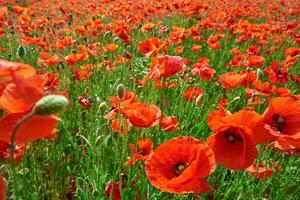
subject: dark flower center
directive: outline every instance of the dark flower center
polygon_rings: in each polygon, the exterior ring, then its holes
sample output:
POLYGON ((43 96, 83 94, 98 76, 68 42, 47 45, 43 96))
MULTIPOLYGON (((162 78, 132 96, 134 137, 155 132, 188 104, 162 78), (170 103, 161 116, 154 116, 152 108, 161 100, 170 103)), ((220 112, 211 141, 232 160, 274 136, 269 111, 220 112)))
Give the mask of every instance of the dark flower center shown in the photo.
POLYGON ((180 176, 183 172, 188 166, 189 164, 185 162, 180 162, 176 163, 173 167, 173 170, 176 175, 176 176, 180 176))
POLYGON ((228 142, 232 144, 234 144, 236 142, 241 142, 243 141, 242 137, 233 133, 231 133, 225 132, 224 135, 228 142))
POLYGON ((146 156, 148 154, 142 150, 139 150, 138 153, 139 154, 143 156, 146 156))
POLYGON ((274 115, 272 118, 273 124, 275 125, 278 132, 282 132, 283 130, 283 126, 285 122, 283 118, 282 117, 278 115, 274 115))

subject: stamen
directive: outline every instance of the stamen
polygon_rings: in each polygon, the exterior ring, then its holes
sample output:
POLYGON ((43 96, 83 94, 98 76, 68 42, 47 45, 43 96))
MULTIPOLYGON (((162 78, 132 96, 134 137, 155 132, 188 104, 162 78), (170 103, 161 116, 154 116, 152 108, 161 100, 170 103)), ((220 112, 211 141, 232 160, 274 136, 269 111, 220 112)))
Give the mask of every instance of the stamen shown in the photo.
POLYGON ((173 167, 173 171, 174 170, 176 176, 178 176, 182 174, 184 170, 188 167, 189 164, 184 162, 180 162, 176 163, 173 167))

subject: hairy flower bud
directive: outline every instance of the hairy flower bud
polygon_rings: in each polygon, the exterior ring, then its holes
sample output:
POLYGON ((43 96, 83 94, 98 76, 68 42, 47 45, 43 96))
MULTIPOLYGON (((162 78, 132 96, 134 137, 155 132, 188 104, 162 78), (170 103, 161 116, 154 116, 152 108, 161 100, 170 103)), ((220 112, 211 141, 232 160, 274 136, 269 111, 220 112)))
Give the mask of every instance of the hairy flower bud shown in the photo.
POLYGON ((257 70, 257 79, 261 80, 263 78, 264 74, 264 73, 259 67, 257 70))
POLYGON ((119 98, 121 99, 123 96, 125 92, 125 86, 123 84, 119 84, 117 87, 117 93, 119 98))
POLYGON ((33 109, 34 113, 38 115, 47 115, 56 114, 63 111, 66 107, 68 103, 68 102, 67 98, 61 95, 49 95, 40 99, 35 105, 33 109))

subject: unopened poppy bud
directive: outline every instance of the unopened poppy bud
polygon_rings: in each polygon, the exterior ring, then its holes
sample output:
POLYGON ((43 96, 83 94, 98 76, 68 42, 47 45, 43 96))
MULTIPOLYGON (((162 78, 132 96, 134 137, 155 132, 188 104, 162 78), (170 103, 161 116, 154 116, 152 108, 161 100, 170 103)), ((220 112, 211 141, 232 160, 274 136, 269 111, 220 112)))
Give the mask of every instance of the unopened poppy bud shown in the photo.
POLYGON ((103 103, 100 103, 98 110, 101 111, 106 109, 107 107, 107 106, 106 102, 101 102, 103 103))
POLYGON ((198 105, 199 106, 203 104, 204 100, 204 95, 203 94, 199 95, 196 99, 196 105, 198 105))
POLYGON ((113 139, 112 135, 107 135, 104 141, 104 146, 107 148, 109 148, 112 143, 112 139, 113 139))
POLYGON ((125 86, 123 84, 119 84, 117 87, 117 93, 119 98, 121 99, 123 96, 125 92, 125 86))
POLYGON ((104 34, 103 38, 105 38, 113 34, 109 31, 108 31, 104 34))
POLYGON ((120 40, 119 37, 115 37, 113 40, 113 43, 115 43, 120 40))
POLYGON ((18 55, 22 58, 25 56, 26 52, 25 47, 24 46, 20 46, 18 49, 18 55))
POLYGON ((239 96, 235 97, 232 101, 233 102, 238 101, 242 98, 239 96))
POLYGON ((56 114, 63 111, 66 107, 68 103, 68 102, 67 98, 61 95, 48 95, 39 100, 35 105, 35 106, 33 109, 34 113, 37 115, 47 115, 56 114))
POLYGON ((262 79, 264 75, 263 71, 259 68, 257 70, 257 79, 261 80, 262 79))

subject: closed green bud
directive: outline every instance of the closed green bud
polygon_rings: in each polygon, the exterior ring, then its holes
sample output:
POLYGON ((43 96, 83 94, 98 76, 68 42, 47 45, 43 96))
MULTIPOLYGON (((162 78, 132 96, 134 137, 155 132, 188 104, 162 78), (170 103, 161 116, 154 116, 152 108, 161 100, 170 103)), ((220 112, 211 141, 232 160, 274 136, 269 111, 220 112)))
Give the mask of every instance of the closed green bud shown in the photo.
POLYGON ((103 37, 105 38, 113 34, 109 31, 107 31, 104 35, 103 37))
POLYGON ((119 84, 117 87, 117 93, 119 98, 121 99, 123 96, 125 92, 125 86, 123 84, 119 84))
POLYGON ((115 42, 120 41, 120 38, 119 37, 115 37, 113 40, 113 43, 117 43, 115 42))
POLYGON ((109 135, 107 135, 104 140, 104 146, 107 148, 109 148, 113 141, 113 138, 111 134, 109 135))
POLYGON ((26 52, 25 47, 24 46, 20 46, 18 49, 18 55, 22 58, 25 56, 26 52))
POLYGON ((264 72, 259 68, 257 70, 257 79, 261 80, 264 76, 264 72))
POLYGON ((101 102, 99 105, 99 111, 103 111, 106 110, 107 106, 106 102, 101 102))
POLYGON ((236 96, 232 101, 233 102, 238 101, 242 98, 240 96, 236 96))
POLYGON ((196 99, 196 105, 198 105, 199 106, 203 104, 204 100, 204 95, 203 94, 199 95, 196 99))
POLYGON ((64 111, 68 103, 68 102, 67 98, 61 95, 48 95, 39 100, 35 105, 33 110, 36 115, 41 115, 45 116, 47 115, 56 114, 60 112, 64 111))

